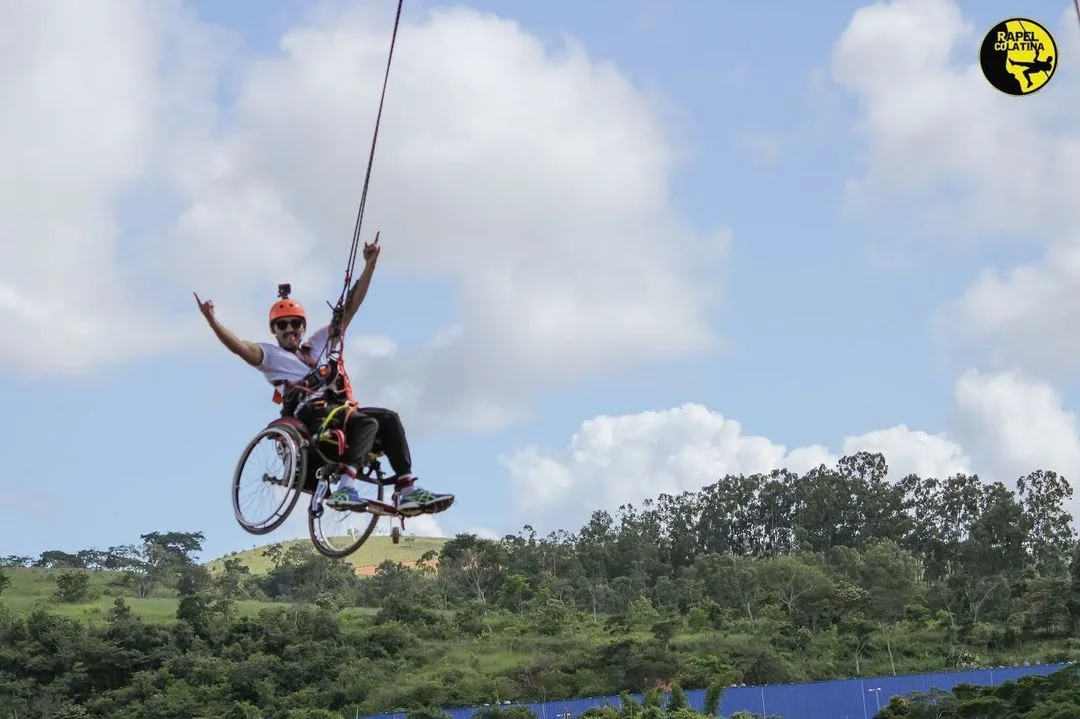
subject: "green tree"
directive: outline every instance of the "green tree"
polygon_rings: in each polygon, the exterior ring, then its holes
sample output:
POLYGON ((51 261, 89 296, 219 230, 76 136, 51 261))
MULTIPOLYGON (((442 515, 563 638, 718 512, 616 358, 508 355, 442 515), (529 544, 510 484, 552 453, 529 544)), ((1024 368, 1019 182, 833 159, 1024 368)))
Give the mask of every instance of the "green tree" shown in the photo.
POLYGON ((721 702, 724 690, 724 686, 718 682, 712 682, 707 687, 704 698, 704 713, 714 718, 719 712, 721 702))
POLYGON ((58 550, 50 550, 41 553, 36 561, 33 562, 33 566, 37 568, 54 569, 64 568, 71 569, 85 569, 85 565, 82 559, 78 555, 58 550))
POLYGON ((888 623, 898 621, 904 614, 905 607, 919 600, 919 568, 916 559, 892 540, 881 540, 870 543, 862 554, 859 570, 859 587, 866 591, 872 614, 888 623))
POLYGON ((91 715, 86 708, 70 702, 65 702, 58 707, 52 715, 52 719, 90 719, 91 715))
POLYGON ((263 719, 263 715, 259 708, 248 702, 234 702, 229 710, 225 715, 225 719, 263 719))
POLYGON ((760 568, 759 573, 761 583, 768 595, 782 606, 792 621, 798 624, 814 624, 819 615, 819 608, 813 605, 820 603, 829 604, 833 593, 833 584, 822 568, 811 563, 812 557, 788 556, 777 556, 765 561, 760 568))
POLYGON ((496 596, 502 581, 501 571, 506 559, 503 548, 496 543, 484 540, 470 534, 462 534, 448 541, 441 550, 439 560, 439 574, 446 578, 456 596, 469 596, 483 603, 487 602, 490 597, 496 596))
POLYGON ((1017 480, 1017 497, 1022 508, 1026 527, 1025 548, 1034 559, 1037 566, 1046 567, 1050 572, 1059 571, 1068 561, 1068 554, 1076 539, 1076 533, 1072 526, 1072 517, 1066 508, 1073 495, 1073 491, 1065 478, 1052 471, 1037 470, 1017 480))
MULTIPOLYGON (((274 718, 318 708, 346 716, 489 703, 501 719, 511 719, 520 710, 504 704, 648 690, 646 702, 588 712, 598 719, 695 719, 675 687, 706 688, 706 713, 717 711, 724 686, 950 669, 1070 658, 1080 622, 1080 551, 1054 527, 1067 482, 1056 475, 1036 474, 1015 491, 970 475, 885 482, 885 458, 864 452, 800 475, 790 472, 722 477, 701 491, 667 494, 610 512, 597 512, 575 533, 560 530, 541 537, 532 526, 494 541, 460 534, 426 567, 386 561, 373 576, 356 576, 347 562, 321 557, 305 541, 278 545, 270 571, 254 575, 235 557, 211 574, 194 562, 197 533, 149 533, 140 544, 31 558, 7 571, 10 576, 37 562, 49 578, 76 571, 116 596, 110 609, 73 610, 23 608, 22 602, 0 605, 0 716, 45 717, 77 707, 95 717, 220 716, 257 710, 274 718), (175 617, 160 617, 128 599, 151 594, 176 604, 175 617), (242 596, 271 601, 241 617, 232 602, 242 596), (656 687, 674 683, 669 701, 656 687)), ((937 696, 935 710, 973 714, 1075 719, 1080 687, 1067 673, 992 687, 963 687, 937 696)), ((935 716, 921 698, 891 700, 882 716, 935 716)))
POLYGON ((55 577, 56 588, 53 596, 56 601, 64 603, 81 603, 89 600, 91 595, 89 575, 83 571, 63 571, 55 577))
POLYGON ((239 599, 249 595, 249 585, 253 579, 249 567, 233 556, 224 561, 221 570, 213 579, 214 587, 219 596, 228 599, 239 599))
POLYGON ((673 712, 687 707, 687 696, 679 683, 675 682, 671 686, 669 698, 666 708, 666 712, 673 712))

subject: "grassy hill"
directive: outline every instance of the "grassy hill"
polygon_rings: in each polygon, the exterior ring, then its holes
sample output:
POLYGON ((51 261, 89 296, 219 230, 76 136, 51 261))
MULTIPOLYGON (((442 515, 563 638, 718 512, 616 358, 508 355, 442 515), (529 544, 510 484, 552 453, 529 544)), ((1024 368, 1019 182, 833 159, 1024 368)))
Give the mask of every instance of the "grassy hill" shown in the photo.
MULTIPOLYGON (((393 544, 390 538, 385 536, 371 536, 358 551, 344 560, 355 568, 358 574, 370 575, 374 573, 379 564, 386 560, 412 567, 424 553, 432 550, 439 551, 447 540, 443 538, 415 537, 408 536, 402 537, 399 544, 393 544)), ((261 554, 269 544, 243 551, 235 552, 204 563, 213 572, 221 567, 228 558, 237 558, 255 575, 267 573, 271 565, 270 560, 261 554)), ((272 544, 280 544, 285 549, 300 544, 310 546, 310 539, 297 539, 272 544)))
MULTIPOLYGON (((56 587, 55 579, 62 570, 26 568, 9 568, 4 570, 11 582, 0 597, 0 603, 18 613, 28 613, 41 607, 51 613, 96 623, 104 620, 112 606, 116 596, 122 596, 135 613, 150 621, 168 622, 175 618, 177 602, 174 592, 159 589, 152 596, 145 598, 136 597, 130 589, 119 585, 120 573, 105 571, 86 571, 90 578, 91 600, 78 603, 66 603, 57 601, 52 597, 56 587)), ((242 601, 237 603, 238 612, 242 615, 256 615, 260 609, 281 604, 255 601, 242 601)))
MULTIPOLYGON (((312 552, 294 552, 280 571, 268 569, 260 548, 232 555, 255 572, 163 571, 157 574, 93 575, 97 596, 64 605, 49 595, 81 596, 82 583, 64 572, 12 571, 14 586, 0 596, 0 716, 45 717, 83 708, 92 717, 245 716, 284 717, 301 708, 324 707, 342 717, 412 709, 609 695, 677 682, 685 688, 778 684, 1080 660, 1080 547, 1064 507, 1072 487, 1049 470, 1024 477, 1022 493, 966 475, 887 482, 884 456, 862 454, 845 458, 836 470, 726 477, 704 490, 593 518, 585 528, 522 541, 461 540, 459 557, 444 557, 438 573, 401 570, 377 579, 363 576, 384 560, 411 561, 447 542, 415 538, 396 545, 379 536, 347 562, 332 562, 312 552), (147 628, 122 616, 104 629, 112 593, 128 597, 157 578, 166 588, 128 605, 155 622, 176 618, 170 627, 147 628), (90 619, 90 627, 70 627, 49 611, 90 619), (7 604, 47 611, 32 619, 7 604), (281 603, 232 603, 238 598, 281 599, 281 603)), ((36 558, 41 564, 144 567, 203 545, 201 531, 140 534, 142 544, 130 549, 47 551, 36 558)), ((200 551, 198 561, 217 567, 224 560, 200 551)), ((250 537, 248 546, 280 539, 250 537)), ((272 555, 289 550, 276 542, 272 555)))
MULTIPOLYGON (((27 613, 41 607, 50 612, 95 623, 104 620, 116 596, 122 596, 133 611, 149 621, 172 621, 176 615, 177 599, 174 590, 160 588, 147 598, 138 598, 131 589, 121 583, 122 576, 119 572, 82 570, 89 575, 91 600, 79 603, 63 603, 55 600, 56 578, 64 569, 10 568, 5 571, 11 583, 0 596, 0 603, 19 613, 27 613)), ((346 560, 358 574, 372 575, 380 563, 388 559, 411 567, 427 551, 440 549, 446 540, 441 538, 403 537, 400 544, 394 545, 388 537, 376 536, 370 538, 360 550, 346 560)), ((270 560, 262 555, 265 545, 204 562, 212 572, 220 569, 227 558, 238 558, 255 575, 264 574, 271 568, 270 560)), ((241 601, 236 604, 240 615, 256 615, 263 608, 283 606, 283 602, 241 601)), ((280 542, 284 549, 297 545, 311 545, 308 539, 280 542)), ((369 613, 365 608, 349 608, 342 613, 369 613)))

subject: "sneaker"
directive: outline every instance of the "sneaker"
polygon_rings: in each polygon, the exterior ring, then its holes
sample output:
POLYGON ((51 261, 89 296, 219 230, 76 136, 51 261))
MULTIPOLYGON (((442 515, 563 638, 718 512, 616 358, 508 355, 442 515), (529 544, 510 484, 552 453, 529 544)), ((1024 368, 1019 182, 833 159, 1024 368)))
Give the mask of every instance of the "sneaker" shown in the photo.
POLYGON ((368 500, 360 496, 354 486, 351 486, 343 489, 339 489, 331 494, 325 501, 325 505, 333 509, 352 510, 362 509, 368 502, 368 500))
POLYGON ((438 513, 446 510, 453 504, 455 497, 451 494, 437 494, 421 488, 414 486, 406 492, 408 493, 398 495, 396 499, 397 510, 403 515, 430 514, 438 513))

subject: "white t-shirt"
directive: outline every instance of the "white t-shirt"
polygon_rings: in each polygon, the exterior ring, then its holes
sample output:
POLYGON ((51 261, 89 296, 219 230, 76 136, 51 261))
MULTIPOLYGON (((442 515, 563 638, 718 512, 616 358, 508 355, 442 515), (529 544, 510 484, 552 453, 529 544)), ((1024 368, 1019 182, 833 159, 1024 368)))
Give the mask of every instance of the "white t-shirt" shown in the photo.
MULTIPOLYGON (((258 342, 263 352, 262 361, 257 367, 272 385, 279 381, 297 382, 305 378, 311 371, 312 367, 305 363, 296 353, 288 351, 273 343, 258 342)), ((316 362, 325 361, 324 353, 329 342, 329 326, 324 326, 313 333, 301 343, 301 350, 310 347, 310 358, 316 362)))

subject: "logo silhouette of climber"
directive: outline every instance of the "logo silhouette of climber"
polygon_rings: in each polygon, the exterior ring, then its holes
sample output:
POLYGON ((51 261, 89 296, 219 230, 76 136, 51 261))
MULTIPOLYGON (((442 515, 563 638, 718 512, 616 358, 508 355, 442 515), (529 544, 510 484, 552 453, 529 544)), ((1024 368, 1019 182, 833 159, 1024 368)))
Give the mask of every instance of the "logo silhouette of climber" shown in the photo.
POLYGON ((1035 93, 1048 84, 1056 73, 1059 53, 1055 39, 1045 26, 1029 18, 1013 17, 995 24, 985 35, 979 49, 979 64, 985 79, 996 89, 1011 96, 1021 96, 1035 93))
POLYGON ((1036 49, 1035 60, 1030 62, 1015 61, 1008 57, 1008 63, 1013 66, 1019 66, 1025 68, 1022 73, 1029 89, 1032 85, 1031 74, 1041 72, 1049 74, 1054 70, 1054 58, 1052 55, 1043 60, 1039 60, 1039 49, 1036 49))

